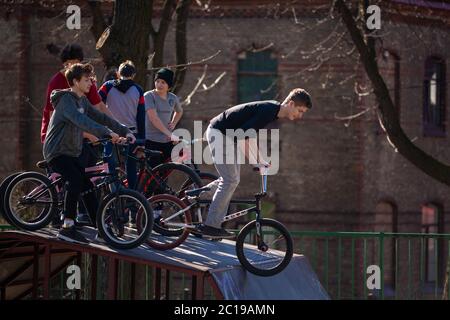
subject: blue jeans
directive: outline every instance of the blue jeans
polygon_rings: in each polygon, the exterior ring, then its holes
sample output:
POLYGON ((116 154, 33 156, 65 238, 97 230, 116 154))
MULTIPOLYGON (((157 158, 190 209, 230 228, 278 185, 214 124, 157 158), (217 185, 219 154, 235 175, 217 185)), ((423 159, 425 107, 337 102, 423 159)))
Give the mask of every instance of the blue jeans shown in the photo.
MULTIPOLYGON (((134 158, 126 157, 126 170, 127 174, 128 186, 131 189, 136 189, 137 179, 137 162, 134 158)), ((104 161, 108 163, 108 167, 110 172, 114 172, 117 164, 117 156, 115 152, 113 152, 113 145, 111 142, 107 142, 104 146, 104 150, 103 157, 104 161)), ((132 152, 137 145, 130 145, 127 149, 128 155, 132 155, 132 152)))

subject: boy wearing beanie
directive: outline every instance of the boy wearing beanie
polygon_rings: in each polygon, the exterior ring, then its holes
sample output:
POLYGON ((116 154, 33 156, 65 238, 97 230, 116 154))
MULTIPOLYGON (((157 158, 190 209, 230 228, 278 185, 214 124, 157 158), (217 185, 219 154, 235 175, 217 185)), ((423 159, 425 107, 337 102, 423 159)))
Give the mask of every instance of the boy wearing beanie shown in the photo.
POLYGON ((172 86, 173 88, 174 74, 169 68, 161 68, 156 74, 154 80, 155 89, 148 91, 144 94, 145 106, 147 116, 146 123, 146 148, 163 152, 164 159, 151 159, 150 163, 152 167, 157 165, 170 158, 174 142, 178 142, 178 137, 173 136, 172 132, 181 118, 183 113, 182 107, 178 97, 169 91, 172 86))

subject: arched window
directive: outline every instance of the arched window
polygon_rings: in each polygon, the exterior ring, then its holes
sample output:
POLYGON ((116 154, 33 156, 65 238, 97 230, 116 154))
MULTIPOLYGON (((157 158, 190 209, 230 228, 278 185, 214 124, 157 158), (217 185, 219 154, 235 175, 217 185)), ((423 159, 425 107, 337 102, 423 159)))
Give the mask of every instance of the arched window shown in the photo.
POLYGON ((269 50, 263 51, 244 51, 238 55, 238 79, 237 83, 238 87, 238 103, 243 103, 253 101, 275 99, 277 92, 277 75, 278 63, 275 54, 269 50))
POLYGON ((429 57, 425 63, 424 93, 423 118, 423 122, 424 136, 445 136, 445 100, 446 94, 445 71, 445 62, 443 59, 435 57, 429 57))

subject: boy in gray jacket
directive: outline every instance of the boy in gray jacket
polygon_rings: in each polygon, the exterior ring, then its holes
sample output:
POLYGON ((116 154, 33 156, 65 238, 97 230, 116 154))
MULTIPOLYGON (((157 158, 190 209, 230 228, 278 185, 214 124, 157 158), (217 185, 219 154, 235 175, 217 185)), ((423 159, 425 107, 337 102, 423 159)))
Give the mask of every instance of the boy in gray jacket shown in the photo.
MULTIPOLYGON (((88 243, 85 237, 76 231, 74 222, 77 212, 77 202, 81 193, 92 188, 93 184, 84 174, 85 169, 78 159, 82 149, 83 132, 88 132, 100 138, 105 137, 111 137, 113 143, 123 142, 127 136, 133 144, 136 138, 127 127, 122 125, 105 114, 95 110, 85 96, 89 91, 92 84, 90 78, 93 72, 93 67, 89 64, 74 64, 64 73, 71 89, 63 90, 54 90, 51 94, 50 98, 55 110, 52 114, 43 147, 44 158, 55 172, 59 172, 67 184, 64 206, 64 223, 57 237, 71 242, 88 243)), ((92 221, 95 225, 95 216, 97 208, 97 200, 95 194, 91 192, 82 197, 92 221)))

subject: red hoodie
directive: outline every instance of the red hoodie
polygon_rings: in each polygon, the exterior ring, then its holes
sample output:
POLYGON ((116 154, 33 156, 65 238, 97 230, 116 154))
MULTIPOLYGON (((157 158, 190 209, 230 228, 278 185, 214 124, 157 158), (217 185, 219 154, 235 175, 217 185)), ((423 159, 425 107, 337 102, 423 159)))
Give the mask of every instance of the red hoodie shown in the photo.
MULTIPOLYGON (((58 89, 66 89, 70 88, 70 87, 63 73, 57 72, 48 83, 46 97, 46 104, 43 110, 43 113, 41 125, 41 142, 44 143, 51 115, 54 109, 50 101, 50 95, 53 90, 58 89)), ((97 89, 94 80, 88 94, 86 95, 89 101, 92 105, 96 105, 102 101, 97 91, 97 89)))

